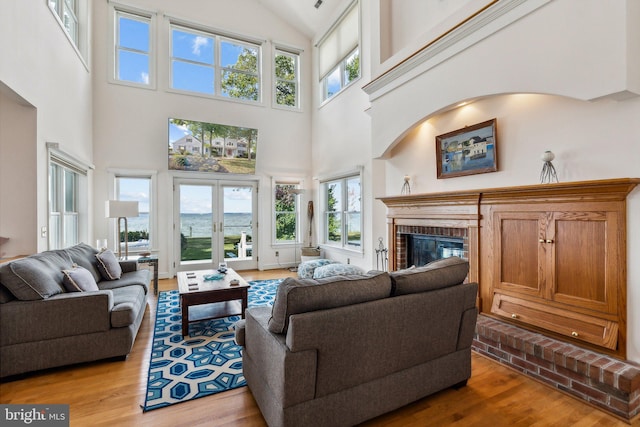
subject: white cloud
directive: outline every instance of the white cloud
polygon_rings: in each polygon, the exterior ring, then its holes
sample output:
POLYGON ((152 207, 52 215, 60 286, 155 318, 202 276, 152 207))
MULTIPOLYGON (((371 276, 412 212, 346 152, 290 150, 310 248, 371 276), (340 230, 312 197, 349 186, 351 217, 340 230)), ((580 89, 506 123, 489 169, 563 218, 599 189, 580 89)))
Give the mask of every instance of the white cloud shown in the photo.
POLYGON ((141 72, 140 78, 141 82, 145 84, 149 84, 149 74, 144 72, 141 72))
POLYGON ((201 52, 201 47, 207 47, 209 43, 209 39, 205 37, 200 36, 196 36, 194 39, 192 47, 192 53, 199 56, 201 52))

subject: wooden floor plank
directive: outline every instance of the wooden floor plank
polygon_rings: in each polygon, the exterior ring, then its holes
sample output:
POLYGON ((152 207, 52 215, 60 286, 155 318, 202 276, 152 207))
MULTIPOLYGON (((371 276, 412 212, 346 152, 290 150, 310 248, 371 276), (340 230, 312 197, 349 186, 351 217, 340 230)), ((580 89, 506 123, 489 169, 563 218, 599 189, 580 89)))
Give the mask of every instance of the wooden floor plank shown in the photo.
MULTIPOLYGON (((71 409, 71 426, 189 426, 261 427, 266 425, 249 390, 245 387, 144 413, 141 408, 144 401, 157 298, 150 294, 148 308, 132 351, 126 361, 102 361, 34 373, 12 381, 0 383, 0 403, 25 403, 29 404, 68 403, 71 409)), ((474 353, 472 357, 472 376, 467 386, 458 390, 448 389, 362 424, 369 427, 480 426, 503 427, 524 426, 582 426, 627 426, 628 424, 582 402, 572 398, 474 353)), ((245 280, 273 279, 295 274, 285 270, 241 272, 245 280)), ((178 289, 175 279, 160 280, 160 290, 178 289)), ((640 427, 640 421, 635 421, 632 426, 640 427)))

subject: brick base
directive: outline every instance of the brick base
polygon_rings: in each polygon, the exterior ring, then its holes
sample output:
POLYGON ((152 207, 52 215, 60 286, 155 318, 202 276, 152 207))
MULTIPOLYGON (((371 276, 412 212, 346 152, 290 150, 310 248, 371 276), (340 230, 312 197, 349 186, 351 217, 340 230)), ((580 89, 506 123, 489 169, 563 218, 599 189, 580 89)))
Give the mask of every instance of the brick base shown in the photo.
POLYGON ((486 316, 479 315, 473 345, 473 350, 568 394, 583 400, 629 422, 640 413, 640 367, 632 362, 623 361, 527 330, 486 316))

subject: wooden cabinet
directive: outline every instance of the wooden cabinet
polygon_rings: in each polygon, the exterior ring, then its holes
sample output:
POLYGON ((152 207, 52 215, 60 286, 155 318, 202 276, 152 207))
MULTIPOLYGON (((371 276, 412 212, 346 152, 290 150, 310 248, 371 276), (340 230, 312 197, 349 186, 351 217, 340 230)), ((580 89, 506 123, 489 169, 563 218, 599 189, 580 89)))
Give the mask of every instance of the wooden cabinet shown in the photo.
POLYGON ((627 178, 488 189, 483 191, 480 204, 480 248, 479 252, 481 311, 538 331, 546 331, 556 337, 565 337, 567 341, 607 351, 620 357, 626 357, 627 267, 626 250, 626 198, 640 181, 636 178, 627 178))
POLYGON ((544 212, 539 205, 521 204, 495 206, 491 211, 491 226, 494 251, 491 255, 494 281, 493 286, 494 294, 491 312, 600 346, 616 350, 618 329, 618 289, 625 286, 620 279, 619 257, 624 251, 624 239, 619 238, 618 232, 620 221, 624 221, 624 212, 619 210, 616 204, 591 202, 586 207, 581 203, 562 204, 546 203, 544 212))

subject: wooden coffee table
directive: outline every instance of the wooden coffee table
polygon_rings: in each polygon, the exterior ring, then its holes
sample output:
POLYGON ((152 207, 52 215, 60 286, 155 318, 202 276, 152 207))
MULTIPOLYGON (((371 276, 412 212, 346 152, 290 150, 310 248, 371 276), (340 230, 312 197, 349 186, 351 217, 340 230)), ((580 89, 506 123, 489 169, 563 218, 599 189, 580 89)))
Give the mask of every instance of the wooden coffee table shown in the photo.
POLYGON ((228 268, 223 278, 219 280, 203 280, 206 275, 218 274, 218 270, 201 270, 186 272, 178 272, 177 276, 182 315, 182 336, 188 335, 188 324, 202 320, 226 317, 234 315, 240 315, 244 318, 248 302, 248 290, 250 285, 232 269, 228 268), (233 279, 239 280, 237 285, 230 284, 233 279))

